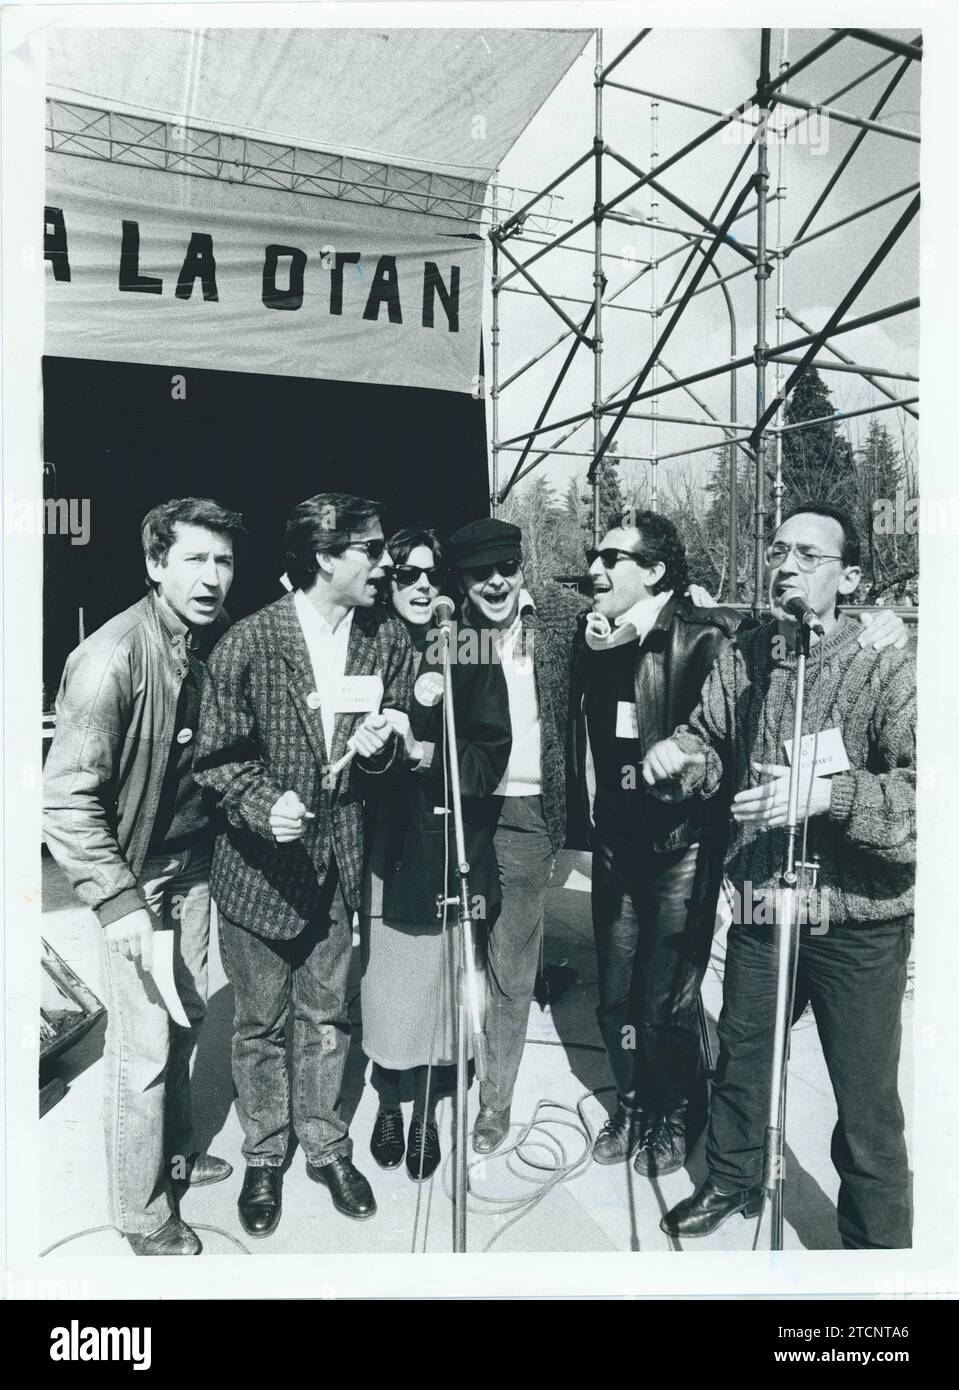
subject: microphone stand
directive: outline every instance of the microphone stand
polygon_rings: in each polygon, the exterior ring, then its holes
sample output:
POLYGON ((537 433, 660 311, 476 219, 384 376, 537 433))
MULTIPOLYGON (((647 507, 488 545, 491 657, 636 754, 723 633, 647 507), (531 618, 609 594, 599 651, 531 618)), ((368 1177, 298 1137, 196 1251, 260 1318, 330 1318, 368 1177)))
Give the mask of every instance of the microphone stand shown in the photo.
POLYGON ((794 1005, 799 943, 797 897, 796 848, 806 659, 809 654, 810 631, 805 621, 799 621, 795 638, 796 670, 794 720, 783 865, 779 880, 776 917, 777 941, 777 987, 768 1121, 765 1138, 763 1173, 764 1200, 769 1199, 771 1204, 770 1250, 783 1250, 783 1201, 786 1093, 792 1012, 794 1005))
POLYGON ((458 904, 456 1035, 457 1044, 454 1191, 454 1253, 465 1253, 467 1233, 467 1138, 468 1035, 472 1035, 476 1079, 481 1082, 486 1076, 486 1046, 480 1010, 478 977, 475 965, 468 876, 469 866, 466 856, 452 681, 449 619, 440 623, 443 638, 444 726, 449 762, 451 795, 459 890, 455 897, 447 897, 445 883, 438 902, 439 913, 448 904, 458 904))

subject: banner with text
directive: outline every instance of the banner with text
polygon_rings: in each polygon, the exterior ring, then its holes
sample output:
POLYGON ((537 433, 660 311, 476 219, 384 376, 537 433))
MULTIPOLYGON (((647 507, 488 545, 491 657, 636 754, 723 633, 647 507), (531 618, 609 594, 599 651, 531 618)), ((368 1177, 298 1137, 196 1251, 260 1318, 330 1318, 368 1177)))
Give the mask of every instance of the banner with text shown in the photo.
POLYGON ((45 351, 48 355, 430 388, 478 394, 484 241, 465 224, 398 210, 48 153, 44 240, 46 271, 45 351))

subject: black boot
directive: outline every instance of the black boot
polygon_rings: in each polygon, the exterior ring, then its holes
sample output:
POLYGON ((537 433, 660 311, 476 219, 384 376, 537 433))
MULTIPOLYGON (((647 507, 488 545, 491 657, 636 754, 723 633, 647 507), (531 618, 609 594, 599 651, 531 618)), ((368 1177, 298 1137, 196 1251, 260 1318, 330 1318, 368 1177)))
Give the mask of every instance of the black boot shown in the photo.
POLYGON ((424 1121, 420 1115, 414 1112, 409 1133, 409 1139, 406 1155, 406 1166, 408 1174, 412 1180, 417 1181, 429 1179, 439 1164, 441 1153, 437 1127, 434 1120, 424 1121))
POLYGON ((269 1236, 277 1228, 281 1213, 281 1191, 282 1175, 280 1165, 270 1166, 247 1166, 241 1191, 238 1201, 238 1212, 241 1224, 248 1235, 256 1237, 269 1236))
POLYGON ((640 1108, 627 1107, 620 1100, 614 1115, 605 1122, 593 1144, 592 1157, 595 1162, 606 1165, 616 1164, 627 1161, 636 1151, 643 1139, 649 1124, 649 1119, 640 1108))
POLYGON ((376 1118, 370 1143, 370 1151, 378 1165, 386 1169, 396 1168, 403 1160, 405 1146, 403 1121, 401 1109, 391 1109, 379 1110, 376 1118))
POLYGON ((653 1179, 673 1173, 683 1166, 686 1160, 686 1104, 666 1114, 651 1118, 634 1156, 633 1167, 637 1173, 653 1179))
POLYGON ((710 1177, 695 1194, 679 1203, 661 1219, 660 1227, 663 1232, 672 1236, 700 1237, 709 1235, 719 1228, 728 1217, 738 1212, 746 1219, 759 1215, 763 1191, 761 1186, 724 1191, 710 1177))

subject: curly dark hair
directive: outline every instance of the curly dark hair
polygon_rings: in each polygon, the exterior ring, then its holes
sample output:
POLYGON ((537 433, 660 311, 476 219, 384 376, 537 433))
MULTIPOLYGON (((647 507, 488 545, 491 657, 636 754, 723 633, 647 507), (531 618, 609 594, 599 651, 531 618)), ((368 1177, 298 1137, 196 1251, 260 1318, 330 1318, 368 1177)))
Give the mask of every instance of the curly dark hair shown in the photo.
POLYGON ((434 565, 440 576, 445 576, 446 569, 442 544, 436 531, 430 528, 414 528, 401 528, 391 536, 387 542, 387 549, 394 565, 405 564, 413 550, 420 546, 427 546, 434 556, 434 565))
POLYGON ((635 529, 639 535, 638 554, 643 564, 649 566, 662 562, 665 567, 664 574, 653 587, 652 592, 657 594, 671 589, 680 595, 686 592, 689 582, 686 551, 675 524, 660 512, 641 511, 624 516, 621 524, 626 529, 635 529))

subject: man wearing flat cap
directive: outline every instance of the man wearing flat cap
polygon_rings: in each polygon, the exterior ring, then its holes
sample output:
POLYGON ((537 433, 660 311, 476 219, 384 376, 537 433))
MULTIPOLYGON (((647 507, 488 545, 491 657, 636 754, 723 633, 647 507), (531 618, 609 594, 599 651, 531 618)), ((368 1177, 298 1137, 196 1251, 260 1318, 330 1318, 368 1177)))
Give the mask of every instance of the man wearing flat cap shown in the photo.
POLYGON ((555 855, 563 847, 566 830, 566 748, 572 644, 583 600, 558 586, 532 592, 523 585, 521 532, 514 524, 491 517, 465 525, 450 538, 447 552, 464 594, 464 617, 475 628, 491 630, 507 683, 512 744, 508 766, 496 793, 503 800, 494 839, 503 897, 500 915, 490 928, 488 947, 486 1033, 489 1069, 480 1089, 480 1113, 473 1132, 473 1150, 486 1154, 497 1148, 509 1130, 512 1095, 524 1047, 529 1010, 541 957, 545 900, 555 855))

